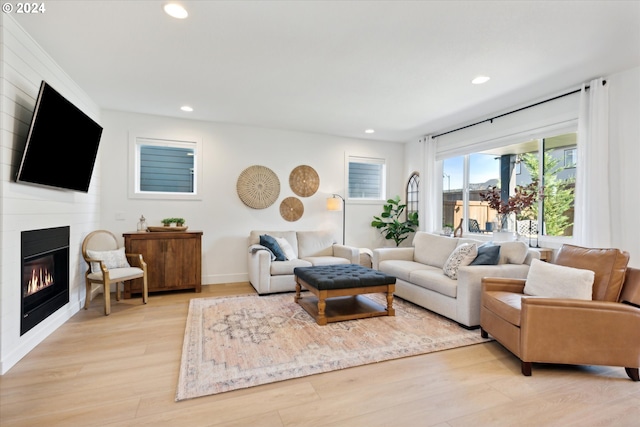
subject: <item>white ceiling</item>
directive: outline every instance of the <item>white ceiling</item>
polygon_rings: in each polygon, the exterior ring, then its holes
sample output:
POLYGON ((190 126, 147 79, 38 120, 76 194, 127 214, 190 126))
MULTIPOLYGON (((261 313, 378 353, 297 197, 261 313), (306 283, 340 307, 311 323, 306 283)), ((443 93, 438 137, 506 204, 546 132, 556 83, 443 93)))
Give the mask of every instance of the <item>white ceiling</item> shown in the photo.
POLYGON ((640 1, 181 1, 191 15, 183 21, 168 17, 162 10, 163 1, 49 1, 43 14, 12 15, 53 58, 102 108, 380 140, 405 142, 429 133, 436 133, 539 98, 578 88, 582 82, 640 65, 640 1), (492 77, 485 85, 470 85, 470 80, 481 73, 492 77), (185 103, 195 108, 191 114, 179 110, 185 103), (363 133, 368 127, 377 130, 373 135, 363 133))

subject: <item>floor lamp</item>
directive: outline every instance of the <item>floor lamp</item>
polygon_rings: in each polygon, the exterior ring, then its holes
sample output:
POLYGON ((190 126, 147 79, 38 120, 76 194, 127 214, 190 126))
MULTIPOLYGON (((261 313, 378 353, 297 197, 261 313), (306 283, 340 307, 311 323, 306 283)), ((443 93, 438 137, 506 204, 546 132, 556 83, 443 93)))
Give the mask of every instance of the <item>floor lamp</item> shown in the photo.
POLYGON ((343 239, 342 244, 345 245, 345 224, 346 206, 344 198, 337 194, 332 194, 332 198, 327 198, 327 210, 332 211, 342 211, 343 221, 342 229, 343 239))

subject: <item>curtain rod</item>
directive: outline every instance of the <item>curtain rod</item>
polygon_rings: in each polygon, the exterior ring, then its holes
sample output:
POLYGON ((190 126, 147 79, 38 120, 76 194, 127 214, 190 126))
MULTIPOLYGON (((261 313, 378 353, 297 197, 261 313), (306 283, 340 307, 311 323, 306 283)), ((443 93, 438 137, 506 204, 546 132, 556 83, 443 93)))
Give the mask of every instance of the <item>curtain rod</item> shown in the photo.
MULTIPOLYGON (((577 89, 570 92, 553 97, 521 108, 505 113, 474 123, 432 136, 432 138, 435 138, 465 129, 471 127, 487 122, 493 123, 493 120, 524 110, 530 108, 567 96, 577 93, 581 91, 581 89, 577 89)), ((587 91, 590 87, 588 84, 585 88, 587 91)), ((606 85, 606 80, 603 80, 603 85, 606 85)))

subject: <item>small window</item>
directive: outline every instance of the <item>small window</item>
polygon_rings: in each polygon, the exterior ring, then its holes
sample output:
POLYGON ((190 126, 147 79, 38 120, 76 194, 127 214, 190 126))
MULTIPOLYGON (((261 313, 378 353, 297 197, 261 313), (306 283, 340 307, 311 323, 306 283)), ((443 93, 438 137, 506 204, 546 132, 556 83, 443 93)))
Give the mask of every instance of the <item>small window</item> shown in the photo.
POLYGON ((176 199, 192 199, 197 198, 198 191, 199 155, 199 142, 134 137, 132 138, 133 174, 130 196, 135 198, 176 199))
POLYGON ((564 167, 567 168, 575 168, 576 166, 576 156, 577 152, 576 148, 571 148, 573 149, 565 149, 564 152, 564 167))
POLYGON ((140 192, 149 192, 188 193, 194 193, 194 168, 195 150, 187 147, 183 148, 179 147, 148 145, 140 145, 140 192))
POLYGON ((409 179, 407 184, 406 195, 406 205, 407 203, 406 212, 407 218, 412 213, 418 213, 419 209, 419 186, 420 178, 418 172, 414 172, 409 179))
POLYGON ((357 157, 349 156, 348 161, 348 195, 349 199, 371 200, 384 200, 386 197, 385 185, 386 187, 385 164, 385 159, 357 157))

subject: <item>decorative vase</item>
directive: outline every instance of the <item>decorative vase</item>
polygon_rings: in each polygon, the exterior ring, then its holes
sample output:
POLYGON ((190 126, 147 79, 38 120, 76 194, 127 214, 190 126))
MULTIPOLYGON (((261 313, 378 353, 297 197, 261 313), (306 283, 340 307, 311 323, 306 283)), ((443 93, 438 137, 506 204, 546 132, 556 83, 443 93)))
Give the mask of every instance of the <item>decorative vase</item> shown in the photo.
POLYGON ((463 222, 463 218, 461 218, 458 227, 454 230, 453 237, 462 237, 463 233, 463 226, 462 228, 463 222))

